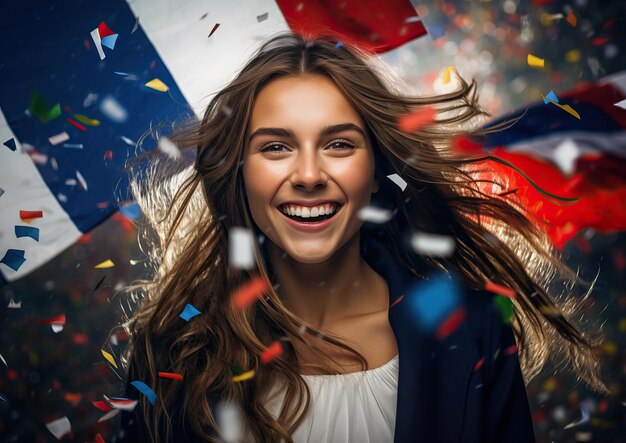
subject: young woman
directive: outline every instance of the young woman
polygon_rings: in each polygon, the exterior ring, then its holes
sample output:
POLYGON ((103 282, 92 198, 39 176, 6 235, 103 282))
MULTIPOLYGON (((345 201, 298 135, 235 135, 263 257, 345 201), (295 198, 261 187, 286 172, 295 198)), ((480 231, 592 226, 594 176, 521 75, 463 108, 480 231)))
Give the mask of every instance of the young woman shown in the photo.
POLYGON ((133 413, 122 412, 122 441, 131 441, 460 442, 535 441, 525 387, 551 357, 562 357, 594 389, 605 391, 592 350, 596 341, 572 322, 577 305, 571 291, 578 277, 560 261, 540 225, 518 202, 499 181, 480 181, 480 168, 489 157, 464 157, 450 149, 451 138, 464 133, 460 125, 481 114, 474 87, 459 78, 459 90, 440 96, 414 97, 372 57, 327 37, 308 39, 284 33, 267 41, 233 81, 212 99, 201 123, 169 136, 182 149, 196 150, 193 168, 181 156, 167 172, 156 163, 134 179, 133 190, 156 236, 151 251, 155 266, 154 276, 128 289, 144 296, 126 325, 129 336, 127 397, 140 399, 133 413), (232 265, 231 232, 242 227, 252 234, 256 265, 252 268, 232 265), (398 129, 401 117, 430 105, 437 107, 438 120, 414 131, 398 129), (232 302, 232 294, 260 275, 268 283, 262 295, 245 309, 232 302), (484 289, 488 283, 503 286, 514 292, 507 299, 484 289), (142 381, 157 394, 153 403, 130 382, 142 381), (235 412, 242 425, 234 430, 219 412, 235 412), (179 316, 189 303, 202 313, 186 321, 179 316), (261 355, 278 342, 283 352, 266 361, 261 355), (182 374, 181 382, 157 376, 160 371, 182 374), (512 303, 512 316, 505 315, 507 303, 512 303))

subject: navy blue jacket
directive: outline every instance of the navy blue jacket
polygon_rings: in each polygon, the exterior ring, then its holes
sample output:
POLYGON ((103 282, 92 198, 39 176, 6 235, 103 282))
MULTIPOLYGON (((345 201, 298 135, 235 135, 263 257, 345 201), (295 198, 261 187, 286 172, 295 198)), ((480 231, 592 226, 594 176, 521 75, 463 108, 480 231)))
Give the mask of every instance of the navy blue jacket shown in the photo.
MULTIPOLYGON (((535 441, 530 411, 517 353, 511 351, 515 341, 511 327, 503 322, 493 302, 493 295, 488 292, 465 289, 461 301, 466 311, 465 320, 445 339, 439 340, 432 334, 422 332, 407 306, 411 294, 406 291, 417 278, 396 260, 385 239, 369 236, 363 240, 362 256, 374 270, 386 279, 390 295, 390 304, 389 317, 399 348, 399 376, 394 443, 420 442, 507 443, 526 443, 535 441)), ((138 407, 134 413, 122 412, 122 427, 126 436, 122 441, 143 442, 143 421, 138 407)), ((193 440, 182 415, 183 407, 179 403, 172 410, 177 441, 193 440)), ((137 398, 137 391, 127 384, 127 396, 137 398)))

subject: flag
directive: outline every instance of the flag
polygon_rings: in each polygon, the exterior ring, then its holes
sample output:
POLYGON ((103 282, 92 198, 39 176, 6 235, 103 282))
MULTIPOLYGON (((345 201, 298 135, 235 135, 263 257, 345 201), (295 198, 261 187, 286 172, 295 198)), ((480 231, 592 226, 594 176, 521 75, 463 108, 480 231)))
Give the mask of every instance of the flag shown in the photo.
POLYGON ((201 1, 147 0, 91 2, 70 1, 54 3, 26 0, 3 3, 0 19, 2 50, 0 71, 0 282, 16 280, 41 266, 118 210, 117 198, 126 199, 126 181, 123 169, 127 159, 135 155, 135 142, 153 124, 186 116, 200 117, 212 97, 231 80, 264 39, 277 32, 290 29, 305 34, 332 34, 346 43, 354 43, 371 52, 389 51, 427 33, 409 0, 389 0, 383 3, 363 0, 296 1, 278 0, 201 1))
POLYGON ((470 152, 488 151, 493 156, 507 161, 527 175, 537 186, 554 195, 575 200, 553 204, 515 170, 495 162, 490 162, 493 171, 506 177, 507 189, 497 191, 514 191, 519 195, 524 206, 546 223, 547 232, 558 249, 583 229, 590 228, 605 233, 626 230, 626 70, 581 86, 575 90, 559 94, 549 91, 537 102, 523 109, 489 123, 486 127, 490 128, 513 118, 522 118, 508 129, 490 134, 460 148, 470 152))

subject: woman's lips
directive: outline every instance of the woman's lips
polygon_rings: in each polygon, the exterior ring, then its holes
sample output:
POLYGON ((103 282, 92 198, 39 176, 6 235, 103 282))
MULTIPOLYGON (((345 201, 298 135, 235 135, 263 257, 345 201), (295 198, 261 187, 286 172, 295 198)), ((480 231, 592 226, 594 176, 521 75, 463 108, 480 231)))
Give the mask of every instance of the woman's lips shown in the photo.
POLYGON ((284 218, 288 223, 288 224, 296 229, 306 232, 315 232, 320 231, 331 225, 338 215, 342 210, 344 205, 341 205, 338 210, 333 213, 333 216, 327 219, 320 222, 311 223, 305 223, 299 222, 291 218, 284 213, 278 208, 277 209, 284 218))

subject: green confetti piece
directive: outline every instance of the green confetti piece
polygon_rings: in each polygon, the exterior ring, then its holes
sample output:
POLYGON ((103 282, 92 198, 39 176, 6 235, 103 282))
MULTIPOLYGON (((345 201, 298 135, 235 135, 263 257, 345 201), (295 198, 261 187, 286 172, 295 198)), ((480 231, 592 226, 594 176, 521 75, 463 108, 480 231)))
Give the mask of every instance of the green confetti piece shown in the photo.
POLYGON ((498 310, 500 311, 503 320, 506 324, 510 324, 510 320, 513 313, 513 306, 511 300, 507 297, 496 295, 494 301, 498 310))
POLYGON ((39 118, 45 123, 57 118, 61 115, 61 108, 59 103, 56 104, 51 108, 47 105, 42 95, 37 90, 32 95, 30 104, 28 109, 31 114, 32 115, 39 118))

